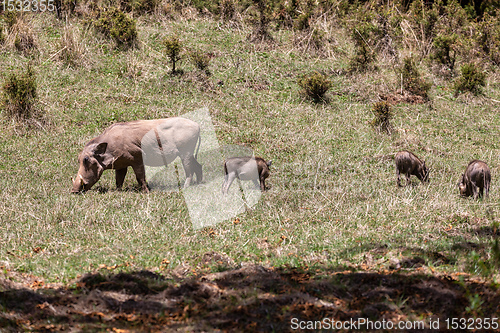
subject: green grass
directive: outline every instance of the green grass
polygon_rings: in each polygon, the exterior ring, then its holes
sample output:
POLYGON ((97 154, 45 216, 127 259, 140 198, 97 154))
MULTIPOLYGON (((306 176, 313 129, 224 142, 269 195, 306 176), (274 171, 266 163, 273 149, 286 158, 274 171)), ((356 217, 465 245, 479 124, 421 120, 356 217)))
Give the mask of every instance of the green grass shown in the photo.
MULTIPOLYGON (((119 265, 119 270, 148 269, 161 272, 162 259, 170 260, 169 269, 185 263, 196 268, 206 252, 225 253, 237 263, 252 262, 269 266, 334 265, 366 265, 377 268, 389 268, 394 258, 422 256, 429 267, 442 272, 465 271, 471 259, 470 242, 482 258, 487 258, 493 234, 481 231, 500 219, 500 196, 497 185, 500 157, 499 130, 500 79, 496 67, 490 70, 484 97, 453 97, 452 84, 425 71, 435 84, 429 93, 432 103, 423 105, 400 104, 393 107, 393 136, 378 134, 371 128, 371 105, 378 100, 378 94, 399 91, 399 81, 390 64, 378 63, 381 72, 349 75, 336 71, 347 68, 352 46, 340 37, 337 44, 327 44, 326 56, 316 57, 294 46, 292 32, 272 31, 277 45, 253 44, 246 39, 252 28, 219 29, 216 21, 202 19, 169 21, 139 18, 137 23, 139 48, 123 52, 114 50, 112 42, 96 37, 75 19, 70 20, 85 54, 78 66, 69 67, 55 56, 65 24, 46 14, 38 14, 31 19, 39 41, 39 54, 31 60, 36 74, 41 105, 50 123, 44 130, 31 130, 3 118, 0 127, 0 266, 43 277, 49 281, 66 281, 103 266, 119 265), (107 171, 93 189, 84 195, 70 195, 71 181, 78 169, 77 156, 85 144, 113 122, 176 116, 202 108, 209 108, 220 144, 240 144, 250 146, 257 156, 273 160, 268 185, 270 189, 252 210, 240 215, 240 223, 224 222, 209 229, 193 230, 182 194, 156 191, 146 195, 136 191, 134 174, 130 169, 122 192, 115 191, 113 171, 107 171), (210 63, 211 76, 202 78, 187 58, 178 66, 185 74, 172 77, 160 40, 171 33, 177 33, 187 46, 216 54, 210 63), (456 184, 467 163, 474 158, 485 160, 491 168, 493 181, 489 200, 477 201, 459 198, 456 184), (410 148, 431 167, 430 184, 424 186, 412 176, 412 186, 397 189, 393 153, 410 148), (296 78, 314 70, 324 73, 333 81, 328 103, 312 104, 301 96, 296 78), (435 252, 453 260, 448 264, 435 259, 435 252)), ((5 44, 0 57, 0 81, 4 81, 12 71, 25 66, 29 60, 5 44)), ((342 34, 332 27, 326 26, 328 35, 342 34)))

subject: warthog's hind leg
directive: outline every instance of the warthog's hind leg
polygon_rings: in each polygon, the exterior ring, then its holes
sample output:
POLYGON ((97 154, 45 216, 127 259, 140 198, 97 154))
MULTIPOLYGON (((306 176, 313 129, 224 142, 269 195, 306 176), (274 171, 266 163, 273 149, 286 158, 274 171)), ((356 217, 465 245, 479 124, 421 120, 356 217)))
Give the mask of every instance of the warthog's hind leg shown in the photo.
POLYGON ((227 194, 228 190, 232 183, 236 178, 236 174, 234 172, 230 172, 232 173, 226 175, 225 178, 225 180, 222 188, 222 192, 223 194, 227 194))
POLYGON ((141 187, 142 191, 146 192, 147 194, 149 191, 149 189, 147 185, 146 178, 145 168, 143 164, 141 164, 133 168, 136 176, 136 179, 138 183, 141 187))

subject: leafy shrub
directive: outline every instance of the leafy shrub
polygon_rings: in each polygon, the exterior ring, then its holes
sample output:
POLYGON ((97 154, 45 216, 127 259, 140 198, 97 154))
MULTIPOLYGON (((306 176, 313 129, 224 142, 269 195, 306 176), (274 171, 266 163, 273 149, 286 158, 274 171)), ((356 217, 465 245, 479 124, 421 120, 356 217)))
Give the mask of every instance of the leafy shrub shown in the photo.
POLYGON ((461 93, 468 91, 476 95, 483 93, 481 87, 483 87, 486 85, 485 81, 486 77, 485 73, 481 72, 474 63, 464 64, 460 69, 461 75, 454 84, 455 96, 457 96, 461 93))
POLYGON ((176 69, 176 65, 182 58, 181 54, 182 48, 182 44, 178 37, 176 36, 168 36, 170 37, 166 37, 163 41, 163 45, 164 45, 166 50, 166 54, 172 64, 172 74, 175 74, 179 71, 176 69))
POLYGON ((403 65, 396 71, 402 78, 402 85, 405 90, 411 93, 422 97, 428 100, 428 91, 430 90, 431 84, 427 83, 422 79, 418 70, 411 57, 403 58, 403 65))
POLYGON ((374 63, 376 56, 374 51, 370 43, 372 35, 376 29, 374 25, 368 22, 362 22, 351 28, 350 36, 354 42, 355 50, 355 55, 350 59, 349 66, 349 72, 363 72, 369 69, 375 69, 374 63))
POLYGON ((35 74, 29 65, 26 73, 18 74, 11 74, 3 85, 3 94, 2 105, 7 114, 8 117, 20 120, 28 119, 35 115, 35 104, 37 96, 36 89, 36 81, 35 74))
POLYGON ((131 19, 123 12, 116 8, 111 8, 99 14, 101 15, 94 23, 95 29, 106 36, 114 39, 118 47, 129 48, 136 44, 137 37, 137 33, 135 21, 131 19))
POLYGON ((208 67, 211 59, 210 55, 199 50, 191 50, 189 53, 189 57, 193 65, 194 65, 200 70, 204 71, 208 74, 209 72, 208 67))
POLYGON ((431 58, 441 64, 446 66, 451 70, 455 69, 454 68, 456 57, 456 53, 454 49, 454 45, 457 39, 457 36, 453 34, 454 35, 439 35, 435 38, 433 42, 434 50, 432 54, 431 53, 431 58))
POLYGON ((301 87, 306 96, 310 98, 314 101, 317 102, 325 100, 325 94, 331 87, 331 81, 327 77, 320 73, 316 71, 311 74, 305 75, 297 81, 300 87, 301 87))
POLYGON ((373 127, 379 131, 382 131, 391 134, 392 128, 390 121, 393 116, 391 108, 389 103, 385 101, 375 103, 372 107, 372 112, 375 117, 370 123, 373 127))

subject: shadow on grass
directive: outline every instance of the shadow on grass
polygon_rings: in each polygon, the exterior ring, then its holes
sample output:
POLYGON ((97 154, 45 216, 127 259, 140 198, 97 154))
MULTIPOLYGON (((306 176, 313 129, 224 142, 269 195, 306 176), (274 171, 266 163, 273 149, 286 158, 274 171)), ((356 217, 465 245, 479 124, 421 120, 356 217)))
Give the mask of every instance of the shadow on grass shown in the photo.
MULTIPOLYGON (((185 278, 174 278, 168 270, 164 276, 147 271, 103 275, 98 273, 88 274, 67 287, 32 289, 0 278, 0 324, 8 331, 30 330, 41 331, 96 331, 114 329, 131 329, 135 331, 160 331, 171 330, 194 331, 292 331, 292 320, 320 321, 326 318, 337 321, 355 321, 359 318, 397 322, 406 320, 421 321, 428 325, 430 319, 440 319, 442 331, 445 331, 444 322, 445 318, 478 316, 485 317, 499 317, 500 293, 489 284, 465 280, 450 275, 434 276, 412 273, 403 274, 399 272, 358 272, 346 271, 338 267, 324 267, 317 269, 284 267, 269 269, 256 265, 247 265, 237 269, 185 278), (480 295, 480 306, 469 310, 471 295, 480 295)), ((426 325, 417 331, 432 331, 426 325)))

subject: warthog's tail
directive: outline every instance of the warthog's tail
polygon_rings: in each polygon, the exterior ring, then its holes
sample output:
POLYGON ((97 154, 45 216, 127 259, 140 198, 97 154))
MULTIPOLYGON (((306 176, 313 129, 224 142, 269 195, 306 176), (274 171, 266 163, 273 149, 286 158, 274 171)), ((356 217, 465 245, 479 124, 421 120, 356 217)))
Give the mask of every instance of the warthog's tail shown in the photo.
POLYGON ((199 135, 198 140, 198 146, 195 153, 195 159, 197 159, 197 157, 201 144, 201 135, 199 135))

